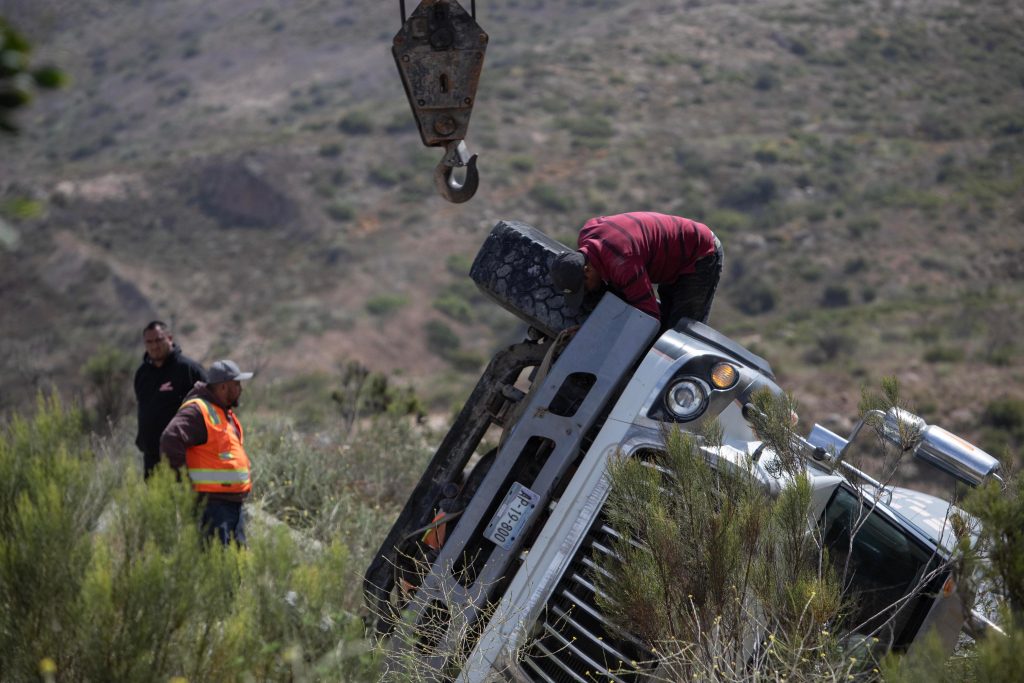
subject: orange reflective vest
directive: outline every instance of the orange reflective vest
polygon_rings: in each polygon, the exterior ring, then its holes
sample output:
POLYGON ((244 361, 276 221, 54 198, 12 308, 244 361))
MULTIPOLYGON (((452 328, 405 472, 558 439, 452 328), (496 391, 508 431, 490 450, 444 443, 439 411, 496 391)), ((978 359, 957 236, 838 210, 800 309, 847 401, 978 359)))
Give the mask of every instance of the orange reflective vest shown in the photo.
POLYGON ((243 447, 243 433, 241 425, 233 414, 210 402, 200 398, 193 398, 183 403, 181 408, 195 403, 204 418, 208 440, 203 444, 186 448, 186 463, 192 486, 195 491, 209 493, 246 493, 251 490, 250 461, 243 447))

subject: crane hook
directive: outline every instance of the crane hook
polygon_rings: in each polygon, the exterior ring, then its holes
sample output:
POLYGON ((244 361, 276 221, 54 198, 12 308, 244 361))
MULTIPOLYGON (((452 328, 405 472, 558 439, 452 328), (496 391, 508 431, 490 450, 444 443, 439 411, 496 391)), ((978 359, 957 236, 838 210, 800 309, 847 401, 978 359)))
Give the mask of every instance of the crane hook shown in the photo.
POLYGON ((479 174, 477 168, 477 154, 470 155, 464 140, 450 141, 446 146, 446 153, 434 170, 434 182, 439 193, 448 201, 454 203, 463 203, 473 197, 479 186, 479 174), (465 168, 465 179, 460 183, 453 176, 456 168, 465 168))

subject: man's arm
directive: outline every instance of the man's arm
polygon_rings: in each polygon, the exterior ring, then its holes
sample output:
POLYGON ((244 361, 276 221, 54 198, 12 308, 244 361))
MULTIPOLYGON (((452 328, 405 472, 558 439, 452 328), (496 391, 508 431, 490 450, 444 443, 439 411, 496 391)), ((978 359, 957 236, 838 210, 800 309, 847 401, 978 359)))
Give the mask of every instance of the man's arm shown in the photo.
POLYGON ((610 282, 614 288, 618 290, 622 298, 631 305, 660 321, 660 310, 649 275, 644 265, 638 262, 630 263, 635 259, 628 259, 617 270, 610 282))
POLYGON ((171 467, 178 470, 186 464, 186 450, 190 447, 200 445, 206 442, 208 437, 204 419, 198 406, 191 404, 178 411, 164 430, 160 440, 160 451, 163 457, 166 457, 171 467))

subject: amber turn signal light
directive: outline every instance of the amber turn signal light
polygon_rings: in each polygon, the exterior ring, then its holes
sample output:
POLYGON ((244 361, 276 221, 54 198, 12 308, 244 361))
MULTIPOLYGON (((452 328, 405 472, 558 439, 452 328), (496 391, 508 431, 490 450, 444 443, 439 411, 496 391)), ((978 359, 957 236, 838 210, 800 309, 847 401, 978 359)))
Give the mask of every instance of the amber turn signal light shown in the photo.
POLYGON ((711 384, 717 389, 723 390, 728 389, 735 385, 738 380, 739 374, 736 368, 729 363, 721 362, 713 366, 711 372, 711 384))

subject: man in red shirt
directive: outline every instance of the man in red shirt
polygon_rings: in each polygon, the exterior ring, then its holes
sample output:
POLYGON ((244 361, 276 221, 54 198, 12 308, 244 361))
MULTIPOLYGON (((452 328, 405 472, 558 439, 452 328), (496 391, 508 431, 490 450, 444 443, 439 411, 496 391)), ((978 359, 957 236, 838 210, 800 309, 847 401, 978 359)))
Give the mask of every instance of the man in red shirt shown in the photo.
POLYGON ((707 226, 687 218, 651 212, 634 212, 594 218, 586 222, 578 235, 578 251, 563 253, 556 257, 550 269, 551 281, 570 306, 578 308, 585 294, 608 288, 628 303, 660 320, 662 331, 672 328, 684 317, 703 322, 707 321, 724 262, 724 255, 720 241, 707 226), (652 288, 656 283, 658 287, 659 302, 652 288))

